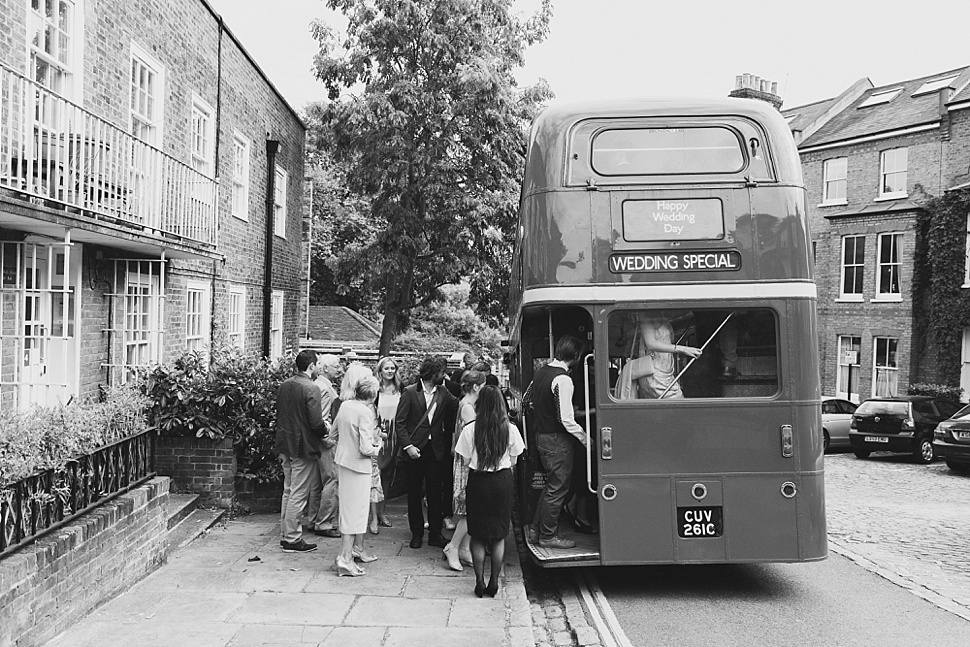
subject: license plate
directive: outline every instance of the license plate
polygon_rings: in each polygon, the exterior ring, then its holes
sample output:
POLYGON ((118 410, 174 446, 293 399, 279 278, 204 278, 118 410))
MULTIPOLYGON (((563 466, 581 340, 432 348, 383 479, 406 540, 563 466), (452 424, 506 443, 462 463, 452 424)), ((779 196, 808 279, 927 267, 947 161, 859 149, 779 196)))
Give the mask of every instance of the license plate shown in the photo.
POLYGON ((890 438, 882 436, 865 436, 864 439, 865 442, 882 443, 888 443, 890 438))
POLYGON ((723 519, 722 506, 710 506, 706 507, 677 507, 678 521, 678 535, 683 538, 696 538, 721 537, 723 530, 723 519))
POLYGON ((958 440, 970 441, 970 431, 953 431, 954 438, 958 440))

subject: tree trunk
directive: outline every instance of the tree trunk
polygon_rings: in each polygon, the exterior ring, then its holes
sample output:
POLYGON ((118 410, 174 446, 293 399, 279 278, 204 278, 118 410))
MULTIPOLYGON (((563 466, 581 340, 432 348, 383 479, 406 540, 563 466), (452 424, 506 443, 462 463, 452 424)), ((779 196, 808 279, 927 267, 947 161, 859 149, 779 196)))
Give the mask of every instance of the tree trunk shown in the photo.
POLYGON ((414 258, 403 259, 407 266, 401 272, 389 271, 385 278, 385 305, 381 336, 379 344, 379 356, 386 356, 389 352, 391 343, 395 336, 403 331, 399 328, 411 306, 411 291, 414 273, 414 258))

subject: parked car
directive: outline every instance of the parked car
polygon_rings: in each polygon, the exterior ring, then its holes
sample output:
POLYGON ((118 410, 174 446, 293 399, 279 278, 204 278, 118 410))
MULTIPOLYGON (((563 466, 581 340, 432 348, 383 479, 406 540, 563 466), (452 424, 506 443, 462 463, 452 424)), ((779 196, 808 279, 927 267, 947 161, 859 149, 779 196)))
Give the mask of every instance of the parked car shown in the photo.
POLYGON ((933 446, 936 454, 944 459, 948 467, 952 470, 970 472, 970 404, 958 411, 949 418, 939 423, 934 432, 933 446))
POLYGON ((857 405, 847 400, 827 396, 823 396, 821 403, 823 430, 823 447, 826 452, 831 448, 849 446, 849 432, 852 415, 857 410, 857 405))
POLYGON ((935 457, 933 439, 936 426, 962 408, 960 404, 943 399, 929 396, 897 396, 899 397, 874 398, 863 401, 854 413, 850 426, 849 438, 854 454, 859 458, 867 458, 872 451, 885 451, 901 453, 911 453, 917 462, 930 463, 935 457))

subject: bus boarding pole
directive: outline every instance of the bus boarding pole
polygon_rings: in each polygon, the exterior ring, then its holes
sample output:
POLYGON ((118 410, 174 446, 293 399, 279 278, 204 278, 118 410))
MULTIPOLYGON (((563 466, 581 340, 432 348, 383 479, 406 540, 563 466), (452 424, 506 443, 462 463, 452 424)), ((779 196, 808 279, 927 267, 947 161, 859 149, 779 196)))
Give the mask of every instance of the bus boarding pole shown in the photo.
POLYGON ((583 361, 584 367, 584 390, 586 441, 586 459, 587 481, 587 487, 590 493, 596 494, 597 490, 592 487, 591 454, 590 389, 590 371, 589 362, 594 353, 590 353, 585 356, 583 361))
MULTIPOLYGON (((693 357, 671 382, 663 392, 659 399, 662 399, 677 382, 680 378, 690 367, 699 356, 693 357)), ((735 311, 732 311, 717 328, 714 332, 704 343, 699 350, 703 351, 711 341, 715 338, 718 333, 733 315, 735 311)))

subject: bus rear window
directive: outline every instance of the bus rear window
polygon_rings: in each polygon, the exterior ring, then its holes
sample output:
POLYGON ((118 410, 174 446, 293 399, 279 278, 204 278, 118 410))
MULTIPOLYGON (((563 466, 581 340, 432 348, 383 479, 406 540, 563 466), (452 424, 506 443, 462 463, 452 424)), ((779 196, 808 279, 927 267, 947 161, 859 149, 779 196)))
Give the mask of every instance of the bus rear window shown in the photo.
POLYGON ((596 173, 605 176, 636 175, 665 175, 735 173, 743 169, 744 159, 741 142, 733 131, 724 127, 706 127, 632 129, 612 129, 599 132, 592 141, 592 166, 596 173))
POLYGON ((615 400, 650 400, 664 398, 744 398, 773 396, 780 390, 776 314, 770 309, 705 309, 685 310, 617 310, 609 318, 610 393, 615 400))

